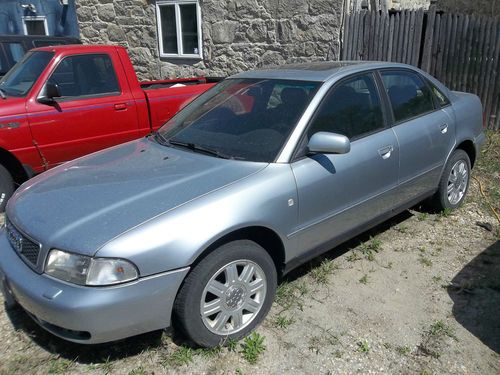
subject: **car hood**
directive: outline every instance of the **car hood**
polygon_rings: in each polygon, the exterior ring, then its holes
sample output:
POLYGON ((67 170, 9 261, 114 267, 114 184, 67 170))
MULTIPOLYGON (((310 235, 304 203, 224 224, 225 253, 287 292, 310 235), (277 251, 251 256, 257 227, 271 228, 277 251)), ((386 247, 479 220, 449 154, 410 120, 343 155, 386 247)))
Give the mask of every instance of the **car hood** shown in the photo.
POLYGON ((7 209, 8 218, 29 236, 47 246, 93 255, 102 245, 126 231, 154 217, 257 172, 265 168, 267 164, 222 159, 164 146, 147 139, 142 139, 111 148, 62 165, 38 176, 24 184, 10 200, 7 209))

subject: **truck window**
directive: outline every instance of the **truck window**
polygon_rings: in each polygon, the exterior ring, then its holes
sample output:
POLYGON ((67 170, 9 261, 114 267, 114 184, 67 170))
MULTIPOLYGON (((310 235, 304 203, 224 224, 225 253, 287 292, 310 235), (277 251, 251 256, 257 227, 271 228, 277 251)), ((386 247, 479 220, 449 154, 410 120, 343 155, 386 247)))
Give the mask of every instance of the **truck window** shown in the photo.
POLYGON ((56 84, 59 86, 61 92, 62 100, 80 99, 82 97, 115 95, 120 93, 118 81, 109 55, 103 54, 88 54, 84 55, 70 56, 63 59, 49 78, 49 82, 56 84))
POLYGON ((23 97, 27 94, 35 82, 51 60, 54 54, 51 52, 43 52, 29 52, 4 76, 0 82, 0 87, 5 94, 11 96, 23 97))

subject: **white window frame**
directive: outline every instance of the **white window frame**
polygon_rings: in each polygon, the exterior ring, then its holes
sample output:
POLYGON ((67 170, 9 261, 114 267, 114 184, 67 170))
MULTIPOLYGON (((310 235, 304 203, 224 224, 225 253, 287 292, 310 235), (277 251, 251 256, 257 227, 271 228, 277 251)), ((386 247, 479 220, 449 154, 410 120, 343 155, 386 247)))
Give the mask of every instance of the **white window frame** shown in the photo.
POLYGON ((22 17, 23 25, 23 29, 24 35, 28 35, 26 21, 43 21, 44 23, 45 34, 46 36, 49 35, 48 31, 48 27, 47 18, 44 16, 24 16, 22 17))
POLYGON ((201 9, 198 0, 159 0, 156 4, 156 14, 159 49, 159 53, 160 57, 171 58, 186 58, 203 59, 202 33, 201 22, 201 9), (196 5, 197 24, 198 46, 199 54, 183 54, 182 33, 182 24, 179 5, 183 5, 185 4, 192 4, 196 5), (160 8, 165 5, 174 6, 175 10, 175 14, 177 37, 177 45, 178 53, 165 53, 163 50, 163 40, 161 16, 160 8))

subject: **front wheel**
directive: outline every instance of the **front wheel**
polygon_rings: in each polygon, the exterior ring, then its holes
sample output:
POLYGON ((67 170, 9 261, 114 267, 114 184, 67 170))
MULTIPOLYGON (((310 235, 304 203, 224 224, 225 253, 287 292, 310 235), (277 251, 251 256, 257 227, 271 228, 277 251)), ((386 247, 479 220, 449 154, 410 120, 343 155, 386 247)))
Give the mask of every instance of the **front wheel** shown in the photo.
POLYGON ((14 191, 14 181, 11 175, 7 169, 0 164, 0 213, 4 211, 8 200, 14 191))
POLYGON ((277 282, 277 274, 273 260, 263 248, 254 242, 246 240, 239 240, 223 245, 201 260, 193 269, 187 277, 179 292, 174 305, 174 322, 192 341, 201 346, 212 347, 223 343, 229 339, 239 339, 243 337, 259 324, 269 311, 274 298, 277 282))
POLYGON ((435 206, 440 210, 449 209, 457 209, 463 202, 469 187, 471 166, 470 160, 467 153, 460 149, 458 149, 453 152, 446 165, 439 184, 438 190, 434 199, 435 206))

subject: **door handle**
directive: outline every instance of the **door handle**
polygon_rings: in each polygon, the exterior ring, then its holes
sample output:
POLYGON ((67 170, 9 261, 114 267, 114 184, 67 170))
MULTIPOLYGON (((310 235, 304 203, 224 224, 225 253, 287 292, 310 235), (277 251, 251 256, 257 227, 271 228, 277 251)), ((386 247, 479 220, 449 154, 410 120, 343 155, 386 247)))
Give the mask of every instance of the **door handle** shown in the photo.
POLYGON ((448 128, 448 124, 446 123, 442 123, 444 124, 441 124, 439 128, 440 128, 441 133, 443 134, 447 133, 448 128))
POLYGON ((391 154, 394 149, 392 145, 390 145, 379 149, 378 152, 380 156, 384 159, 388 159, 391 155, 391 154))
POLYGON ((114 105, 114 109, 117 111, 122 111, 127 109, 127 104, 125 103, 119 103, 114 105))

